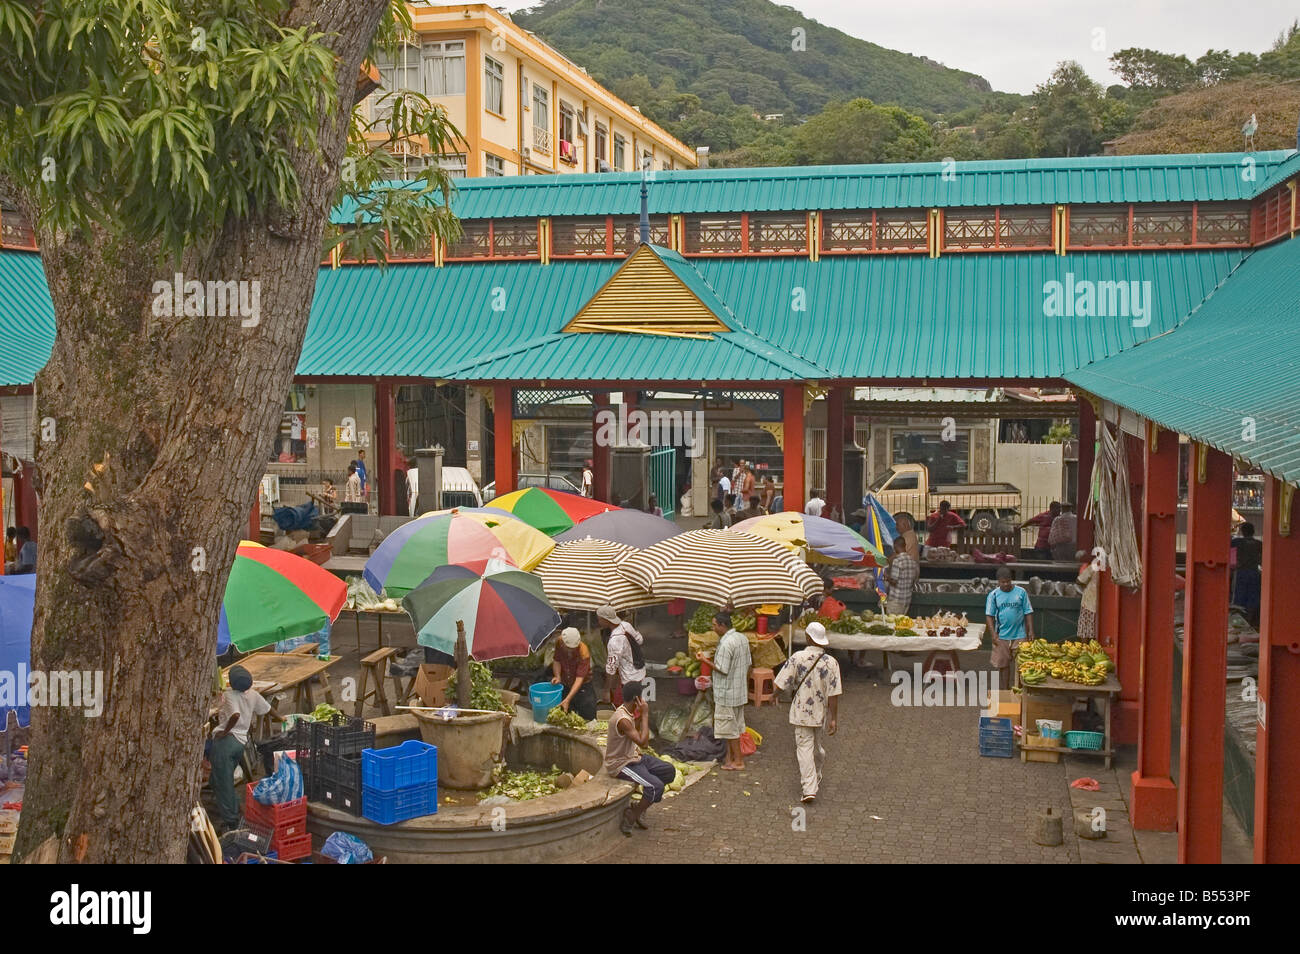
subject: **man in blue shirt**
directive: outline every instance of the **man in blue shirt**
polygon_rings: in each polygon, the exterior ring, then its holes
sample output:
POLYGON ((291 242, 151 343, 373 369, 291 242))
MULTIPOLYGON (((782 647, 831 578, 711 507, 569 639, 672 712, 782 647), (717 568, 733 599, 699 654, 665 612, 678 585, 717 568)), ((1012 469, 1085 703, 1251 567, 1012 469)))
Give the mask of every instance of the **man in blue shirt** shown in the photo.
POLYGON ((990 592, 986 600, 986 626, 993 639, 992 664, 999 672, 1004 684, 1011 685, 1011 668, 1018 645, 1025 640, 1034 638, 1032 614, 1033 610, 1025 590, 1013 584, 1011 568, 1003 566, 997 572, 998 587, 990 592))
POLYGON ((356 469, 356 472, 361 484, 361 500, 368 500, 369 483, 364 450, 359 450, 357 459, 352 462, 356 469))

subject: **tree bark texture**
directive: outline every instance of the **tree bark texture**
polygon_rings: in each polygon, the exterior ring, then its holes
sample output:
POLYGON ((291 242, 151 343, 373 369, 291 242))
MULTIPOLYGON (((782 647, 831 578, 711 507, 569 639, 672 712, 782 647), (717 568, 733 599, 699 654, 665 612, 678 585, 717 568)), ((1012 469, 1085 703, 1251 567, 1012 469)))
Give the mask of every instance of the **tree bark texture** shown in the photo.
POLYGON ((303 202, 294 210, 260 210, 230 225, 209 244, 187 250, 176 266, 159 265, 155 248, 99 233, 38 235, 58 325, 53 354, 36 381, 37 417, 55 419, 55 439, 41 443, 37 461, 43 478, 33 670, 101 670, 104 688, 103 712, 97 719, 68 708, 33 707, 30 766, 15 860, 52 834, 60 836, 60 862, 182 862, 190 809, 198 800, 204 731, 215 671, 216 630, 227 576, 253 504, 301 349, 321 256, 321 238, 343 158, 357 72, 389 0, 297 2, 286 14, 287 25, 316 24, 337 56, 338 106, 319 118, 320 153, 294 156, 303 202), (247 328, 235 317, 156 317, 152 284, 177 272, 187 280, 260 282, 260 322, 247 328))

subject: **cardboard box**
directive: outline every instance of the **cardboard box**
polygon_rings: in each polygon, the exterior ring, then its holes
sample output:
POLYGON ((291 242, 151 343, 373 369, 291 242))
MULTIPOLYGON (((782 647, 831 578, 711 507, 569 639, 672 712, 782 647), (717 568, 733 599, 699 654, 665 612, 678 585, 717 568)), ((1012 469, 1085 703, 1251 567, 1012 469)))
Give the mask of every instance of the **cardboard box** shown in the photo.
POLYGON ((1020 715, 1021 723, 1027 732, 1037 732, 1037 719, 1059 720, 1062 724, 1062 733, 1072 730, 1072 721, 1073 699, 1069 697, 1062 697, 1058 692, 1053 694, 1025 692, 1022 697, 1020 715))
POLYGON ((1060 740, 1052 739, 1045 739, 1038 735, 1028 733, 1023 737, 1021 745, 1024 761, 1031 762, 1038 762, 1059 763, 1061 757, 1060 746, 1060 740))
POLYGON ((999 690, 995 692, 990 692, 987 701, 987 706, 984 714, 989 717, 1019 719, 1021 712, 1021 706, 1020 697, 1013 690, 999 690))
POLYGON ((442 706, 448 703, 448 680, 454 671, 452 667, 440 664, 426 664, 421 665, 415 679, 413 692, 421 701, 423 706, 442 706))

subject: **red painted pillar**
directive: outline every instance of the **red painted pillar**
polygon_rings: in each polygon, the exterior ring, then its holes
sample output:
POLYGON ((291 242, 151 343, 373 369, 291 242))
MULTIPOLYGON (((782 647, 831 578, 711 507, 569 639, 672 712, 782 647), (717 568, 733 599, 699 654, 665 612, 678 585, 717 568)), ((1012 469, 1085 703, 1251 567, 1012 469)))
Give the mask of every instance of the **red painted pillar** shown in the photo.
POLYGON ((829 517, 831 508, 838 508, 841 518, 847 520, 848 511, 844 499, 844 463, 845 405, 846 389, 842 387, 831 387, 826 394, 826 494, 825 498, 829 506, 825 515, 829 517))
POLYGON ((784 510, 802 512, 807 499, 804 484, 804 387, 802 383, 783 385, 783 490, 784 510))
POLYGON ((513 429, 513 388, 507 384, 494 384, 493 389, 493 410, 494 476, 496 495, 500 496, 513 491, 515 487, 517 470, 515 461, 513 429))
POLYGON ((1259 665, 1254 824, 1254 862, 1259 863, 1300 863, 1300 704, 1300 628, 1295 624, 1300 614, 1300 510, 1296 497, 1280 482, 1269 477, 1266 487, 1262 535, 1263 549, 1259 665))
POLYGON ((383 515, 395 515, 402 511, 398 511, 394 469, 400 464, 405 470, 405 461, 400 459, 396 446, 395 388, 390 381, 377 379, 374 386, 375 408, 376 478, 374 482, 378 493, 378 514, 383 515))
POLYGON ((260 488, 257 497, 251 509, 248 528, 248 535, 247 539, 252 542, 260 542, 260 536, 261 532, 260 527, 261 523, 260 504, 260 488))
POLYGON ((1091 492, 1091 484, 1096 452, 1096 416, 1092 403, 1085 397, 1080 397, 1078 401, 1079 411, 1079 434, 1078 471, 1076 493, 1076 509, 1078 517, 1077 532, 1078 548, 1091 554, 1095 539, 1093 520, 1086 515, 1091 492))
POLYGON ((1179 862, 1185 863, 1219 863, 1221 858, 1224 746, 1224 713, 1226 694, 1226 647, 1233 468, 1231 457, 1205 446, 1192 444, 1192 470, 1189 481, 1184 632, 1178 819, 1179 862))
POLYGON ((1138 744, 1138 768, 1132 773, 1130 809, 1134 830, 1174 831, 1178 805, 1178 792, 1170 776, 1172 696, 1174 645, 1174 590, 1179 449, 1178 434, 1149 425, 1145 453, 1145 477, 1142 543, 1141 634, 1139 681, 1138 744))
MULTIPOLYGON (((1142 603, 1140 590, 1119 586, 1117 590, 1116 643, 1116 677, 1121 684, 1122 690, 1112 718, 1112 731, 1115 742, 1122 744, 1137 744, 1139 731, 1142 603)), ((1122 437, 1125 450, 1129 476, 1130 499, 1133 510, 1133 523, 1140 547, 1143 527, 1144 474, 1145 460, 1142 442, 1125 433, 1122 437)))
POLYGON ((593 482, 593 498, 609 503, 611 495, 611 444, 618 439, 617 428, 612 426, 603 426, 603 421, 612 413, 609 392, 592 392, 593 416, 593 454, 592 458, 593 482))

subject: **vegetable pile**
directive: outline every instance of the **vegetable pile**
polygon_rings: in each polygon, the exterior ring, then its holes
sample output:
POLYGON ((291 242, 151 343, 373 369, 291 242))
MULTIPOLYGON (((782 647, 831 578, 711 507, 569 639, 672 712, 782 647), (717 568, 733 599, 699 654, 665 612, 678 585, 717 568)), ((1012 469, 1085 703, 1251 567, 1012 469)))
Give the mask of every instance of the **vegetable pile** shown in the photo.
POLYGON ((588 723, 579 714, 570 711, 566 712, 557 705, 551 708, 546 719, 548 724, 576 731, 585 731, 588 723))
POLYGON ((516 801, 524 801, 556 793, 559 789, 557 780, 561 773, 559 767, 554 765, 546 772, 529 771, 525 772, 515 772, 508 769, 503 765, 498 765, 493 773, 493 784, 483 793, 482 797, 505 796, 516 801))
MULTIPOLYGON (((484 664, 471 660, 469 664, 471 683, 470 708, 486 710, 512 712, 511 708, 505 704, 495 683, 492 670, 484 664)), ((448 698, 455 699, 457 680, 458 673, 453 672, 448 681, 448 698)))
POLYGON ((696 609, 689 621, 688 632, 703 633, 711 632, 713 619, 719 608, 711 604, 701 603, 696 609))
POLYGON ((341 710, 325 702, 321 702, 310 714, 310 721, 328 721, 337 716, 342 716, 343 714, 341 710))

